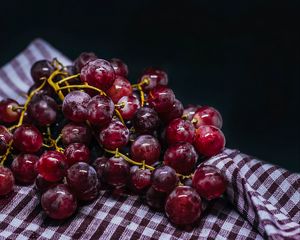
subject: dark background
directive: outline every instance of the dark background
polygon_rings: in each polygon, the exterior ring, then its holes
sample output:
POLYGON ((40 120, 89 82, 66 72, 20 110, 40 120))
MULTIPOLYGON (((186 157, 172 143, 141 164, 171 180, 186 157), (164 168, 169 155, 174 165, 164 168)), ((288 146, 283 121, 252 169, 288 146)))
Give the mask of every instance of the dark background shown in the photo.
POLYGON ((227 146, 258 157, 264 160, 277 164, 294 171, 300 172, 299 135, 299 86, 300 76, 299 65, 300 61, 299 46, 300 42, 299 27, 296 23, 300 8, 297 1, 199 1, 156 1, 152 0, 112 1, 1 1, 0 10, 0 65, 4 64, 25 48, 30 41, 38 37, 44 38, 72 59, 83 51, 95 51, 100 58, 120 57, 130 66, 130 81, 136 82, 141 70, 149 65, 163 67, 168 72, 170 83, 178 98, 186 104, 191 103, 214 105, 222 113, 224 120, 223 130, 227 139, 227 146))

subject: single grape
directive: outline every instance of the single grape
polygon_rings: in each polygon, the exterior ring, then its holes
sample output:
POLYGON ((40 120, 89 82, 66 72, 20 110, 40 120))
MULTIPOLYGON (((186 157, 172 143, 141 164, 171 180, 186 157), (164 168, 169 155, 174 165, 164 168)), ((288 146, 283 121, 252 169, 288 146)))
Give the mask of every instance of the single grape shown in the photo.
POLYGON ((65 117, 70 120, 76 122, 83 122, 87 120, 87 106, 91 98, 87 93, 77 90, 69 93, 64 99, 62 106, 62 111, 65 117))
POLYGON ((58 185, 53 188, 51 188, 44 193, 41 198, 41 204, 43 209, 48 216, 54 219, 61 220, 61 219, 65 219, 69 217, 74 214, 77 208, 77 202, 75 197, 67 185, 63 184, 59 184, 61 185, 58 185))
POLYGON ((184 175, 188 175, 192 173, 194 170, 198 156, 194 148, 190 143, 186 142, 181 142, 172 145, 165 151, 164 158, 164 164, 169 166, 173 168, 176 172, 184 175))
POLYGON ((151 187, 147 190, 146 195, 146 203, 152 208, 156 210, 160 211, 164 209, 165 202, 167 197, 167 193, 163 192, 157 191, 152 187, 151 187))
POLYGON ((82 53, 75 59, 74 64, 75 69, 77 73, 80 73, 82 68, 89 62, 97 59, 97 55, 96 57, 95 53, 91 52, 84 52, 82 53))
POLYGON ((159 116, 161 120, 165 123, 167 123, 176 118, 180 118, 182 116, 183 112, 183 106, 181 102, 179 100, 175 99, 171 109, 167 112, 161 112, 159 116))
POLYGON ((131 184, 133 186, 134 190, 138 191, 138 192, 149 188, 151 185, 151 173, 149 169, 137 169, 130 174, 131 184))
POLYGON ((136 96, 132 95, 133 96, 124 96, 121 98, 120 99, 117 104, 121 106, 118 109, 124 120, 132 120, 135 115, 138 109, 139 107, 140 109, 140 102, 138 98, 136 96))
POLYGON ((104 156, 96 158, 92 165, 96 171, 97 173, 98 179, 102 181, 104 181, 104 177, 103 175, 106 163, 108 160, 108 158, 104 156))
POLYGON ((185 109, 184 107, 183 115, 181 116, 185 117, 186 120, 192 121, 194 115, 198 108, 198 106, 192 105, 188 105, 185 109))
POLYGON ((187 186, 177 186, 171 193, 166 200, 165 209, 166 214, 170 221, 176 225, 181 226, 185 226, 194 224, 200 217, 202 212, 202 204, 201 199, 197 192, 191 187, 187 186))
POLYGON ((44 179, 41 175, 37 175, 36 179, 35 180, 35 186, 37 190, 41 193, 43 193, 48 190, 48 189, 53 188, 58 185, 62 183, 63 182, 50 182, 44 179))
POLYGON ((156 138, 150 135, 141 135, 132 143, 131 148, 131 155, 134 161, 140 162, 145 161, 146 165, 151 165, 154 163, 159 160, 160 153, 161 149, 159 142, 156 138))
POLYGON ((157 86, 157 87, 150 91, 148 98, 148 102, 150 106, 154 108, 158 113, 167 112, 171 111, 173 104, 175 100, 175 96, 172 90, 171 89, 164 86, 157 86))
POLYGON ((9 143, 10 143, 13 138, 13 136, 8 130, 5 126, 1 125, 0 126, 0 155, 6 154, 4 153, 7 151, 7 147, 9 143))
POLYGON ((109 89, 112 86, 115 79, 115 74, 114 70, 112 66, 108 61, 101 59, 95 59, 97 60, 89 61, 81 70, 81 74, 80 76, 82 81, 87 83, 92 86, 96 87, 105 91, 109 89))
POLYGON ((34 81, 37 82, 39 82, 48 79, 52 73, 53 73, 55 69, 53 65, 52 65, 50 61, 46 60, 39 60, 32 65, 31 70, 31 75, 34 81))
POLYGON ((22 125, 16 129, 13 135, 13 144, 16 149, 22 152, 27 153, 34 153, 38 151, 42 146, 43 142, 43 137, 39 130, 34 126, 28 124, 24 124, 22 125))
POLYGON ((97 177, 97 174, 94 168, 88 164, 84 162, 78 162, 73 165, 68 169, 67 174, 67 180, 68 184, 73 192, 74 192, 77 198, 82 201, 89 201, 93 200, 98 196, 99 192, 99 188, 100 184, 97 177))
POLYGON ((214 126, 210 126, 206 125, 208 126, 200 126, 196 131, 194 145, 197 151, 201 154, 207 157, 210 157, 215 155, 219 153, 224 149, 225 145, 225 137, 221 130, 217 128, 214 126))
POLYGON ((154 130, 155 130, 159 127, 160 123, 160 120, 156 111, 151 108, 147 107, 142 107, 138 109, 135 116, 133 120, 133 124, 135 129, 138 133, 144 134, 149 133, 147 134, 152 134, 154 130))
POLYGON ((121 157, 110 157, 106 163, 103 174, 106 182, 111 185, 119 188, 124 186, 128 183, 129 177, 130 167, 128 163, 121 157))
POLYGON ((128 67, 122 60, 115 58, 113 58, 109 61, 112 66, 114 70, 116 75, 120 76, 127 77, 128 73, 128 67))
POLYGON ((8 194, 13 191, 14 184, 15 182, 13 174, 10 169, 7 168, 3 166, 0 166, 0 196, 3 196, 8 194))
POLYGON ((195 134, 195 129, 192 123, 189 121, 179 118, 178 118, 171 121, 166 129, 166 137, 167 141, 169 144, 173 144, 179 142, 184 142, 193 143, 195 134))
POLYGON ((90 151, 88 147, 85 144, 81 143, 73 143, 67 146, 69 147, 66 148, 64 153, 66 157, 66 161, 68 165, 68 166, 72 166, 74 164, 78 162, 89 162, 90 158, 90 151))
POLYGON ((21 106, 15 100, 11 99, 5 99, 0 101, 0 121, 1 121, 5 123, 12 123, 17 121, 20 117, 20 111, 18 108, 21 106))
POLYGON ((63 144, 67 146, 68 145, 72 143, 82 143, 87 145, 90 143, 92 135, 90 128, 85 124, 83 123, 76 123, 72 122, 64 126, 62 130, 62 140, 63 144))
POLYGON ((32 184, 37 176, 37 172, 35 168, 35 164, 38 162, 39 158, 38 156, 31 154, 21 154, 14 158, 14 159, 11 165, 11 169, 17 181, 24 184, 32 184))
POLYGON ((124 96, 128 96, 132 95, 133 92, 132 87, 129 81, 124 77, 120 76, 116 76, 116 77, 113 84, 107 91, 108 96, 111 98, 114 103, 117 103, 121 97, 122 98, 124 96))
POLYGON ((168 166, 162 166, 155 169, 152 174, 152 187, 157 191, 168 193, 172 191, 178 184, 179 180, 174 169, 168 166))
POLYGON ((120 121, 116 120, 117 121, 112 121, 109 125, 100 132, 99 137, 100 142, 104 148, 111 150, 113 150, 126 146, 129 140, 129 131, 127 127, 123 125, 120 121))
POLYGON ((38 94, 33 97, 28 106, 28 112, 31 118, 41 126, 47 126, 52 124, 56 121, 57 117, 58 106, 54 99, 52 97, 45 95, 38 94))
POLYGON ((163 71, 158 69, 150 68, 149 68, 145 70, 138 83, 146 81, 148 82, 142 85, 142 89, 146 92, 148 92, 155 88, 156 87, 162 85, 164 86, 168 84, 168 78, 167 74, 163 71))
POLYGON ((206 125, 212 125, 220 129, 222 128, 222 124, 223 122, 221 114, 220 115, 219 111, 212 107, 207 106, 203 106, 203 107, 198 108, 193 117, 193 118, 195 122, 195 127, 198 128, 199 126, 206 125))
POLYGON ((65 176, 67 168, 66 158, 63 153, 61 153, 57 151, 46 151, 40 158, 37 163, 37 169, 39 174, 46 180, 50 182, 57 182, 59 181, 65 176))
POLYGON ((112 119, 114 111, 114 104, 110 98, 105 96, 99 95, 92 97, 87 106, 87 118, 90 123, 94 125, 103 127, 110 123, 112 119))
POLYGON ((217 198, 219 198, 225 191, 227 187, 227 183, 224 177, 220 171, 219 169, 214 166, 206 165, 200 165, 196 170, 193 177, 192 182, 193 187, 194 187, 201 197, 205 198, 207 200, 211 200, 217 198))

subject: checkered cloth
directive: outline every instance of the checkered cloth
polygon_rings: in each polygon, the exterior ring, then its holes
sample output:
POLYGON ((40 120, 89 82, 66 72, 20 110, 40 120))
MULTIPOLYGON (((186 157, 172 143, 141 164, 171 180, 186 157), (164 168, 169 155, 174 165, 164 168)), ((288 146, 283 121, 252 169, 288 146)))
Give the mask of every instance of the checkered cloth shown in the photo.
MULTIPOLYGON (((206 164, 213 164, 223 171, 229 183, 225 197, 212 202, 204 212, 196 228, 189 232, 182 231, 171 225, 163 213, 152 211, 136 196, 114 198, 105 192, 101 192, 98 200, 88 205, 82 206, 73 217, 65 221, 55 221, 46 217, 41 208, 37 194, 32 186, 23 187, 17 186, 14 193, 5 198, 0 199, 0 239, 136 239, 263 239, 300 239, 300 175, 291 173, 274 165, 268 164, 234 150, 226 149, 225 151, 209 160, 206 164)), ((22 96, 32 82, 29 71, 30 67, 36 60, 57 58, 65 64, 70 64, 69 60, 43 40, 38 39, 29 45, 27 49, 0 70, 0 98, 10 97, 22 102, 24 98, 22 96)))

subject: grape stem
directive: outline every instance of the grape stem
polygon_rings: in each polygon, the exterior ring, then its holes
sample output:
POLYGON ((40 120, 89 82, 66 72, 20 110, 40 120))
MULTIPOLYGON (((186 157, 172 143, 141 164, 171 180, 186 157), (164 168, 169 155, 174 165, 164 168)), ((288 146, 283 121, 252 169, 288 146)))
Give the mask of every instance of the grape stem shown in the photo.
POLYGON ((4 155, 1 156, 2 159, 1 160, 0 165, 3 165, 7 158, 10 153, 12 146, 13 140, 11 140, 8 145, 7 148, 7 149, 4 155))
POLYGON ((133 88, 137 88, 139 90, 140 94, 141 101, 141 105, 143 108, 145 101, 145 95, 142 89, 142 85, 149 85, 150 81, 148 78, 145 78, 144 80, 137 84, 133 84, 132 86, 133 88))

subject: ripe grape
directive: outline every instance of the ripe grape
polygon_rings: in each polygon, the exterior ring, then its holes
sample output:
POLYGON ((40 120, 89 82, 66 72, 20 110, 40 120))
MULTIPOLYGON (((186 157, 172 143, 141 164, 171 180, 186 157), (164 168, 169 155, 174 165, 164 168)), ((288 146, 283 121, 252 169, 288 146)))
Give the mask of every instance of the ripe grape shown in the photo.
POLYGON ((166 138, 169 144, 173 144, 179 142, 184 142, 193 143, 195 134, 195 129, 192 123, 189 121, 179 118, 172 120, 169 124, 166 130, 166 138))
POLYGON ((77 198, 82 201, 89 201, 93 200, 98 196, 99 192, 99 183, 95 169, 88 164, 84 162, 78 162, 73 165, 68 169, 67 174, 67 180, 68 184, 73 192, 74 192, 77 198))
POLYGON ((28 112, 32 118, 36 122, 41 126, 47 126, 52 124, 55 123, 57 116, 58 105, 52 97, 45 95, 44 95, 39 94, 34 96, 28 106, 28 112))
POLYGON ((0 166, 0 196, 3 196, 8 194, 13 191, 14 184, 15 182, 14 177, 10 169, 7 168, 3 166, 0 166))
POLYGON ((132 143, 131 148, 131 155, 134 161, 140 162, 145 161, 146 165, 151 165, 157 161, 159 160, 160 152, 161 148, 158 140, 154 137, 150 135, 141 135, 132 143))
POLYGON ((98 179, 102 181, 104 181, 104 177, 103 174, 105 167, 106 163, 108 160, 109 159, 104 156, 96 158, 92 165, 96 171, 97 173, 98 179))
POLYGON ((139 83, 145 81, 145 80, 149 82, 148 83, 142 85, 142 89, 146 92, 148 92, 158 86, 164 86, 168 84, 168 78, 167 74, 163 71, 158 69, 150 68, 149 68, 145 70, 139 81, 139 83))
POLYGON ((43 141, 43 137, 39 130, 34 126, 28 124, 24 124, 22 125, 16 129, 13 135, 13 144, 16 149, 22 152, 27 153, 32 153, 36 152, 42 147, 43 141))
POLYGON ((170 221, 176 225, 180 226, 184 226, 193 224, 199 219, 202 212, 202 205, 201 198, 193 188, 188 186, 177 186, 171 193, 168 197, 166 201, 165 208, 166 214, 170 221))
POLYGON ((182 116, 183 112, 183 106, 181 102, 179 100, 175 99, 171 109, 167 112, 164 112, 160 113, 159 117, 161 118, 164 123, 167 123, 176 118, 180 118, 182 116))
POLYGON ((99 137, 100 142, 104 148, 111 150, 115 150, 115 149, 123 147, 128 143, 129 139, 129 131, 127 127, 123 125, 120 121, 116 120, 117 121, 112 121, 109 125, 100 132, 99 137))
POLYGON ((152 187, 151 187, 147 190, 146 195, 146 201, 149 206, 154 209, 160 211, 164 209, 165 202, 167 197, 167 193, 163 192, 157 191, 152 187))
POLYGON ((46 151, 40 158, 37 163, 37 169, 39 174, 46 180, 50 182, 55 182, 59 181, 65 176, 67 168, 66 158, 63 153, 61 153, 57 151, 46 151))
POLYGON ((195 113, 200 106, 199 106, 190 105, 186 107, 183 112, 183 116, 187 119, 186 120, 192 121, 193 117, 194 117, 195 113))
POLYGON ((151 173, 149 169, 143 169, 139 168, 134 171, 131 171, 130 177, 131 181, 131 184, 136 191, 141 191, 147 189, 151 184, 151 173))
POLYGON ((72 143, 82 143, 87 145, 90 143, 92 135, 90 128, 87 125, 83 123, 76 123, 72 122, 64 126, 62 130, 62 141, 64 145, 68 145, 72 143))
POLYGON ((10 99, 5 99, 1 101, 0 102, 0 113, 1 113, 0 117, 0 121, 4 122, 5 123, 12 123, 17 121, 20 117, 20 111, 18 108, 20 107, 18 103, 14 100, 10 99))
POLYGON ((108 61, 101 59, 95 59, 97 60, 89 61, 81 70, 81 74, 80 76, 82 81, 87 83, 92 86, 96 87, 105 91, 109 89, 112 86, 115 79, 115 74, 114 70, 112 66, 108 61))
POLYGON ((131 120, 135 115, 137 111, 140 106, 140 102, 139 100, 136 96, 132 95, 133 96, 124 96, 118 101, 118 105, 124 104, 123 105, 123 106, 118 108, 118 109, 124 120, 131 120))
POLYGON ((172 108, 173 104, 175 100, 175 96, 172 90, 171 89, 164 86, 157 86, 157 87, 150 91, 148 98, 148 102, 150 106, 154 108, 158 113, 167 112, 169 112, 172 108))
POLYGON ((75 59, 74 64, 75 69, 77 73, 80 73, 81 69, 89 62, 97 59, 97 55, 96 57, 95 53, 91 52, 84 52, 82 53, 75 59))
POLYGON ((37 82, 39 82, 48 79, 52 73, 55 69, 53 65, 52 65, 50 61, 46 60, 39 60, 32 65, 31 70, 31 75, 34 81, 37 82))
POLYGON ((207 200, 211 200, 217 198, 218 198, 225 192, 227 185, 227 183, 224 177, 221 173, 219 169, 214 166, 206 165, 200 165, 196 170, 193 177, 192 182, 193 186, 200 195, 202 197, 206 199, 207 200))
POLYGON ((76 90, 78 91, 73 91, 68 94, 64 99, 62 106, 62 111, 65 117, 70 120, 76 122, 83 122, 87 120, 87 106, 91 98, 87 93, 80 91, 76 90))
POLYGON ((114 70, 116 75, 119 76, 127 77, 128 73, 128 67, 122 60, 115 58, 113 58, 109 61, 112 66, 114 70))
POLYGON ((87 106, 87 117, 88 121, 94 125, 103 127, 110 123, 112 119, 114 111, 114 104, 111 99, 105 96, 99 95, 92 97, 87 106))
POLYGON ((117 103, 121 97, 122 98, 124 96, 128 96, 132 95, 133 89, 132 91, 132 87, 129 81, 124 77, 120 76, 116 76, 116 77, 113 84, 107 91, 108 96, 111 98, 114 103, 117 103))
POLYGON ((106 162, 103 174, 106 182, 111 185, 119 188, 124 186, 128 183, 129 177, 130 167, 128 163, 121 157, 111 157, 106 162))
POLYGON ((198 156, 194 148, 190 143, 186 142, 181 142, 172 145, 167 149, 164 155, 164 164, 169 166, 173 168, 176 172, 184 175, 188 175, 192 173, 194 170, 198 156))
POLYGON ((41 200, 41 204, 43 209, 48 216, 54 219, 60 220, 61 219, 65 219, 69 217, 74 214, 77 208, 77 202, 75 197, 67 185, 63 184, 61 184, 49 189, 42 195, 41 200))
POLYGON ((41 175, 37 175, 36 179, 35 180, 35 186, 37 190, 41 193, 43 193, 49 189, 54 187, 62 183, 63 182, 50 182, 44 179, 41 175))
POLYGON ((14 158, 14 159, 11 165, 11 169, 17 181, 24 184, 32 184, 37 176, 37 172, 35 168, 35 165, 39 159, 39 157, 35 155, 31 154, 21 154, 14 158))
POLYGON ((217 128, 214 126, 210 126, 206 125, 208 126, 200 126, 196 131, 194 145, 197 151, 201 154, 207 157, 210 157, 215 155, 219 153, 224 149, 225 143, 225 139, 224 135, 221 130, 217 128))
POLYGON ((88 147, 85 144, 81 143, 73 143, 67 146, 69 147, 66 148, 64 153, 66 157, 66 161, 68 165, 68 166, 72 166, 74 164, 78 162, 89 162, 90 156, 90 151, 88 147))
POLYGON ((179 180, 174 169, 168 166, 162 166, 155 169, 152 174, 152 187, 157 191, 168 193, 172 191, 177 185, 179 181, 179 180))
POLYGON ((193 118, 195 121, 195 127, 198 128, 203 125, 212 125, 220 129, 222 128, 222 124, 223 122, 221 114, 215 108, 207 106, 203 106, 203 107, 198 108, 193 117, 193 118))
POLYGON ((138 109, 135 116, 133 120, 133 124, 135 129, 138 133, 145 134, 152 134, 154 130, 155 130, 159 127, 160 121, 160 120, 156 111, 151 108, 147 107, 142 107, 138 109))

